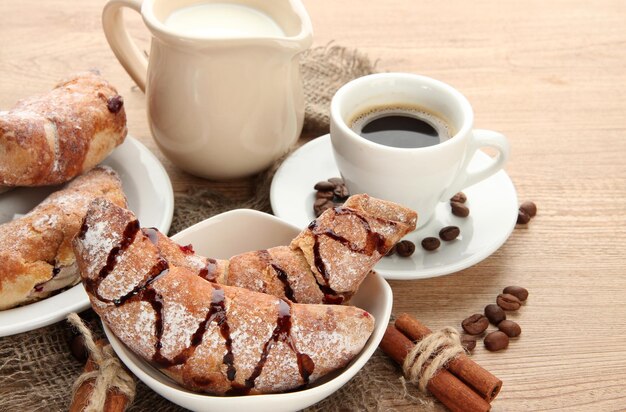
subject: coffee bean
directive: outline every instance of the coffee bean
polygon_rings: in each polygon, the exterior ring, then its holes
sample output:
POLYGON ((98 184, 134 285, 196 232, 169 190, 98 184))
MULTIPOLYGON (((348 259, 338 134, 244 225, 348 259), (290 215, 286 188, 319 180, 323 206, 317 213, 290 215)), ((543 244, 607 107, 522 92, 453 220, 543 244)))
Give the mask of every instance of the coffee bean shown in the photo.
POLYGON ((461 339, 461 344, 466 350, 470 352, 474 350, 476 346, 476 341, 475 337, 467 335, 462 335, 460 341, 461 339))
POLYGON ((75 335, 70 342, 70 351, 74 358, 80 362, 85 363, 88 357, 88 352, 84 342, 84 337, 81 335, 75 335))
POLYGON ((441 243, 439 239, 435 237, 427 237, 422 240, 421 244, 424 249, 428 251, 433 251, 437 249, 440 245, 441 243))
POLYGON ((492 351, 497 351, 502 350, 507 348, 509 343, 509 338, 504 332, 500 331, 495 331, 486 335, 484 339, 484 345, 487 350, 492 351))
POLYGON ((394 244, 389 250, 386 254, 386 256, 391 256, 395 254, 396 252, 396 245, 394 244))
POLYGON ((407 240, 403 240, 399 242, 398 242, 396 246, 396 252, 399 256, 404 257, 408 257, 412 255, 414 253, 415 249, 415 244, 412 242, 407 240))
POLYGON ((470 212, 469 208, 462 203, 458 202, 450 202, 451 210, 452 214, 459 217, 467 217, 470 213, 470 212))
POLYGON ((521 301, 525 301, 528 297, 528 290, 522 287, 518 286, 508 286, 503 289, 503 293, 512 295, 516 297, 521 301))
POLYGON ((330 201, 329 200, 324 198, 319 198, 314 201, 314 207, 320 207, 326 203, 330 201))
POLYGON ((481 314, 473 314, 467 318, 462 321, 461 325, 465 332, 471 335, 478 335, 482 333, 486 330, 489 325, 489 322, 487 318, 481 314))
POLYGON ((493 324, 497 326, 500 322, 506 319, 506 313, 498 305, 494 304, 489 304, 484 308, 484 313, 488 320, 493 324))
POLYGON ((343 202, 339 202, 331 201, 322 206, 323 210, 339 207, 343 205, 343 202))
POLYGON ((498 294, 496 302, 498 306, 505 310, 514 311, 518 310, 521 306, 521 302, 516 296, 509 294, 498 294))
POLYGON ((333 192, 335 196, 339 199, 345 200, 350 194, 346 186, 342 184, 338 184, 334 189, 333 192))
POLYGON ((525 224, 529 223, 530 219, 530 217, 527 213, 520 209, 521 210, 518 210, 517 224, 525 224))
POLYGON ((535 203, 531 201, 525 201, 520 205, 519 209, 525 212, 531 218, 535 216, 537 212, 537 207, 535 203))
POLYGON ((313 209, 314 209, 315 216, 318 217, 325 211, 331 208, 335 207, 335 204, 331 201, 327 199, 316 199, 313 209))
POLYGON ((321 181, 317 183, 316 183, 314 187, 315 190, 320 191, 333 191, 336 185, 328 181, 321 181))
POLYGON ((330 200, 334 198, 334 194, 332 190, 330 191, 317 191, 315 196, 317 200, 318 199, 326 199, 330 200))
POLYGON ((451 241, 457 238, 460 234, 460 229, 456 226, 446 226, 440 230, 439 235, 440 238, 445 241, 451 241))
POLYGON ((467 199, 466 195, 462 192, 458 192, 449 200, 452 202, 454 202, 465 203, 467 199))
POLYGON ((340 184, 344 184, 344 180, 342 178, 338 177, 334 177, 329 179, 328 178, 328 183, 329 182, 335 185, 335 186, 340 184))
POLYGON ((116 114, 122 109, 124 102, 123 97, 119 95, 117 95, 112 97, 107 100, 107 107, 110 112, 114 114, 116 114))
POLYGON ((498 324, 498 329, 504 333, 509 337, 516 337, 520 335, 522 331, 521 332, 521 327, 516 322, 509 320, 504 320, 498 324))

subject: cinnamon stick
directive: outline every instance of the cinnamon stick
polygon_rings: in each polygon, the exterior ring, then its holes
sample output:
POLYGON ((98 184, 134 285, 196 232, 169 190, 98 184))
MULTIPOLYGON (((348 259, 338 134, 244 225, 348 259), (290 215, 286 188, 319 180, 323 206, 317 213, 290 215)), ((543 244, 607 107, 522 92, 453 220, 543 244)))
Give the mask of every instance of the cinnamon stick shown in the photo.
MULTIPOLYGON (((427 385, 427 390, 449 409, 453 412, 485 412, 490 410, 491 405, 465 384, 445 369, 442 369, 430 379, 427 385)), ((379 346, 387 354, 398 364, 402 365, 407 355, 414 345, 410 339, 393 326, 389 326, 379 346)))
MULTIPOLYGON (((475 391, 489 403, 498 395, 502 386, 502 381, 476 363, 466 355, 462 354, 448 363, 447 369, 458 378, 475 391)), ((430 329, 406 313, 399 315, 395 322, 395 327, 411 339, 417 342, 433 332, 430 329)))
MULTIPOLYGON (((94 380, 87 380, 77 390, 72 401, 69 411, 72 412, 82 412, 89 403, 94 389, 94 380)), ((123 412, 128 405, 129 399, 115 388, 108 390, 103 412, 123 412)), ((87 361, 84 370, 86 372, 91 372, 97 368, 96 364, 90 355, 87 361)), ((101 348, 107 344, 107 340, 99 340, 95 343, 101 348)))

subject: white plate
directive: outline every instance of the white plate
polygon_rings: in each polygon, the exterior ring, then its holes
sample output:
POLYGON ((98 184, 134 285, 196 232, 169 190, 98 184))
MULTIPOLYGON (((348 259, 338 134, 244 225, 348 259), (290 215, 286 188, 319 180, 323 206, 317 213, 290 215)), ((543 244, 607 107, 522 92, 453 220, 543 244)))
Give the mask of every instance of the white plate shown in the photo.
MULTIPOLYGON (((134 211, 144 226, 157 228, 166 234, 172 221, 174 203, 172 186, 167 173, 157 158, 142 144, 137 140, 128 136, 123 144, 116 149, 102 164, 112 167, 120 176, 130 209, 134 211)), ((88 308, 90 303, 81 283, 69 289, 40 301, 16 308, 0 311, 0 337, 19 333, 48 325, 64 319, 70 312, 79 312, 88 308)), ((0 223, 10 221, 15 214, 24 214, 31 210, 48 195, 60 187, 47 187, 43 188, 19 188, 0 195, 0 223)))
MULTIPOLYGON (((194 411, 236 411, 275 412, 300 410, 325 398, 337 390, 352 378, 370 358, 383 336, 390 316, 393 298, 390 287, 382 277, 376 274, 369 274, 352 300, 352 304, 370 312, 376 319, 374 332, 359 355, 345 368, 316 382, 306 389, 289 393, 228 397, 217 397, 187 391, 132 352, 114 336, 105 325, 104 329, 113 348, 119 357, 132 372, 149 387, 164 397, 181 406, 194 411)), ((263 249, 279 245, 287 245, 301 230, 273 216, 256 211, 244 209, 240 209, 221 214, 197 224, 175 235, 172 240, 184 245, 191 243, 198 254, 218 258, 227 258, 245 251, 263 249)))
MULTIPOLYGON (((464 190, 468 198, 466 205, 470 208, 470 217, 460 218, 451 214, 449 204, 445 202, 438 205, 434 216, 427 225, 404 238, 416 243, 416 252, 409 258, 401 258, 397 256, 383 258, 374 268, 386 279, 403 280, 428 278, 457 272, 481 261, 498 249, 507 239, 515 226, 518 208, 516 191, 506 172, 502 170, 489 178, 464 190), (422 238, 430 236, 437 237, 439 230, 448 225, 458 226, 462 232, 460 238, 449 243, 443 242, 439 249, 433 252, 424 251, 420 245, 422 238)), ((285 160, 274 176, 270 192, 270 198, 272 209, 275 215, 298 227, 303 227, 314 219, 313 206, 315 192, 313 188, 316 182, 340 175, 334 160, 329 134, 309 141, 285 160)), ((489 161, 489 155, 479 151, 471 163, 471 167, 478 167, 489 161)))

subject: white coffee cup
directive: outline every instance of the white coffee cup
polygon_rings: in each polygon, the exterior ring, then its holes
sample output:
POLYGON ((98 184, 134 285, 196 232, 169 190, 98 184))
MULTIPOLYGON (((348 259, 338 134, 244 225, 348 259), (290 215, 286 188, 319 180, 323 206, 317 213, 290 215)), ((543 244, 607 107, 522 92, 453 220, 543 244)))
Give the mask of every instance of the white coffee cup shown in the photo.
POLYGON ((488 177, 502 169, 509 155, 509 144, 502 134, 490 130, 473 129, 474 118, 472 108, 466 98, 458 91, 445 83, 423 76, 405 73, 382 73, 361 77, 346 84, 338 90, 331 102, 330 125, 332 146, 336 163, 351 194, 364 193, 399 203, 412 208, 418 212, 418 227, 425 225, 431 218, 439 201, 447 201, 456 193, 488 177), (350 123, 356 115, 375 107, 398 105, 418 106, 446 121, 454 132, 450 138, 435 145, 415 148, 401 148, 388 146, 367 140, 352 129, 350 123), (473 156, 481 147, 492 147, 498 150, 497 156, 486 166, 478 170, 468 168, 473 156))
POLYGON ((304 116, 304 101, 298 55, 312 44, 311 22, 300 0, 213 0, 109 0, 103 11, 103 28, 108 41, 118 59, 140 88, 145 91, 149 126, 158 146, 171 161, 182 169, 198 176, 216 179, 238 178, 260 172, 287 151, 300 135, 304 116), (121 12, 124 7, 139 12, 152 35, 151 48, 148 60, 131 40, 125 28, 121 12))

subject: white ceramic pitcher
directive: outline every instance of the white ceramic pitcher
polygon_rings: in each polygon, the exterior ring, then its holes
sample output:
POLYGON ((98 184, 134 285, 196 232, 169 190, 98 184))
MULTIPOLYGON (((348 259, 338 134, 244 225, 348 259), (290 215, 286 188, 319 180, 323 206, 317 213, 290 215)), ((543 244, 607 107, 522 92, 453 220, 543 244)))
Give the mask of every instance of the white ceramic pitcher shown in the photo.
POLYGON ((172 162, 184 170, 198 176, 215 179, 229 179, 254 174, 267 167, 293 144, 301 132, 304 114, 304 104, 298 54, 310 47, 312 40, 311 22, 300 0, 220 0, 220 3, 237 4, 255 9, 270 17, 284 31, 284 36, 250 37, 202 36, 173 30, 164 23, 173 12, 193 5, 210 3, 212 0, 109 0, 103 11, 103 28, 109 44, 120 62, 140 88, 146 92, 148 119, 152 133, 159 147, 172 162), (139 12, 153 36, 148 60, 130 38, 123 24, 121 11, 125 7, 139 12))

